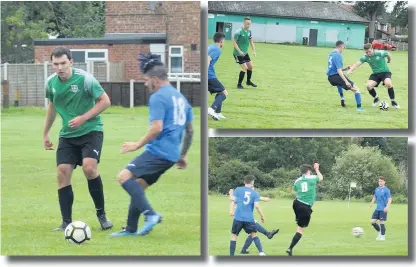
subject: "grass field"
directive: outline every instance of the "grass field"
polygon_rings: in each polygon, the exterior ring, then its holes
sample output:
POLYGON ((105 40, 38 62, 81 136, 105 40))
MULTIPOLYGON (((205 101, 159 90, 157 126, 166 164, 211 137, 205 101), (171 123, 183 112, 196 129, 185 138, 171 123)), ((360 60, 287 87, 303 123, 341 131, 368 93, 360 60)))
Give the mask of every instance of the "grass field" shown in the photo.
MULTIPOLYGON (((55 152, 45 151, 42 142, 42 133, 45 111, 41 109, 13 109, 2 112, 2 136, 1 223, 1 255, 12 255, 200 255, 200 117, 199 108, 195 108, 194 141, 188 156, 189 166, 185 171, 173 168, 164 174, 158 182, 146 191, 147 196, 154 209, 164 215, 164 222, 156 227, 149 235, 144 237, 110 238, 109 234, 125 226, 130 198, 118 183, 115 178, 119 171, 123 169, 130 160, 142 151, 136 153, 120 154, 120 148, 124 141, 136 141, 148 130, 148 111, 146 107, 131 109, 111 108, 103 114, 104 128, 104 139, 103 152, 99 169, 103 180, 107 215, 113 222, 114 228, 109 231, 102 232, 96 217, 94 205, 88 191, 87 182, 78 166, 72 178, 74 194, 73 219, 86 222, 92 229, 92 240, 80 246, 66 243, 63 233, 50 231, 61 223, 61 218, 57 196, 55 152)), ((57 144, 61 121, 58 117, 50 133, 52 143, 57 144)), ((144 222, 141 217, 139 227, 144 222)))
MULTIPOLYGON (((385 112, 372 107, 372 98, 365 87, 365 83, 371 73, 371 69, 367 63, 356 70, 349 78, 357 84, 362 94, 362 102, 365 112, 358 113, 355 109, 356 105, 354 95, 350 92, 344 92, 347 108, 342 108, 337 88, 330 85, 325 74, 327 69, 327 57, 333 48, 323 48, 257 43, 256 47, 257 57, 253 56, 250 48, 249 53, 254 65, 252 81, 257 84, 257 88, 245 86, 246 76, 243 84, 244 90, 236 89, 240 67, 235 61, 232 55, 232 44, 229 40, 224 44, 222 56, 215 65, 217 76, 229 93, 224 103, 222 112, 228 120, 215 121, 210 118, 207 125, 211 128, 247 128, 251 129, 260 128, 340 128, 344 129, 369 128, 386 128, 391 129, 408 128, 408 53, 401 51, 392 51, 392 62, 388 65, 392 73, 392 78, 396 99, 401 106, 400 110, 391 109, 385 112)), ((344 65, 353 65, 363 54, 363 50, 351 50, 345 49, 343 53, 344 65)), ((386 87, 380 86, 377 92, 381 99, 390 103, 386 87)), ((212 104, 215 95, 208 96, 208 106, 212 104)))
MULTIPOLYGON (((395 255, 408 256, 408 205, 392 204, 386 224, 386 241, 375 241, 377 234, 369 222, 373 211, 367 203, 353 202, 348 210, 346 202, 319 201, 314 204, 312 218, 309 226, 305 231, 302 238, 293 250, 294 256, 323 256, 327 255, 336 256, 340 255, 349 256, 395 255), (363 227, 365 234, 360 238, 352 237, 351 229, 356 226, 363 227)), ((292 206, 292 199, 274 199, 270 202, 260 204, 265 215, 265 222, 263 226, 269 231, 277 228, 281 230, 271 241, 263 235, 259 234, 266 255, 286 256, 285 250, 288 248, 296 230, 296 226, 292 206)), ((233 218, 229 216, 229 199, 224 196, 209 196, 209 255, 229 256, 229 244, 231 227, 233 218)), ((237 240, 236 255, 240 255, 239 253, 247 236, 243 230, 237 240)), ((253 242, 249 250, 251 255, 259 255, 253 242)), ((254 217, 260 221, 258 214, 254 217)))

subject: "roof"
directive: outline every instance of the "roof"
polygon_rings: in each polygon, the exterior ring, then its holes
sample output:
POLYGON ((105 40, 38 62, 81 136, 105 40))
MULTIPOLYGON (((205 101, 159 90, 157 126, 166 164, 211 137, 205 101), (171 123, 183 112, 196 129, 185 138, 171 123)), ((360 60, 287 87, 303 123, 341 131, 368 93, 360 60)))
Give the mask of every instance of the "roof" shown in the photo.
POLYGON ((318 2, 282 1, 240 1, 208 1, 208 12, 213 13, 234 14, 255 16, 276 17, 283 18, 281 17, 320 20, 344 22, 349 22, 366 24, 370 22, 347 9, 346 9, 335 3, 318 2))
POLYGON ((165 43, 167 37, 165 33, 154 33, 138 34, 134 33, 124 34, 110 33, 101 38, 68 38, 46 39, 35 39, 33 44, 38 46, 53 45, 57 45, 80 44, 140 44, 161 43, 165 43))

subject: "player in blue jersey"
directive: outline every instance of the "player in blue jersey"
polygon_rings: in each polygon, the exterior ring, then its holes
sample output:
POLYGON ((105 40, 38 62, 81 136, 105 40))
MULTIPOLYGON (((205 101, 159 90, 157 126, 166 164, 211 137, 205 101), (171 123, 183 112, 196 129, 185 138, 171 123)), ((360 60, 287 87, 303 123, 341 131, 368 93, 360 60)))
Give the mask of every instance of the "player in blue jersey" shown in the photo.
POLYGON ((375 189, 374 195, 370 204, 370 209, 375 202, 377 204, 376 208, 372 215, 371 219, 371 223, 375 229, 378 233, 376 240, 385 241, 385 234, 386 230, 385 226, 385 222, 387 219, 387 215, 392 199, 390 189, 385 186, 385 182, 386 178, 381 176, 378 181, 379 187, 375 189), (376 224, 379 219, 380 225, 376 224))
POLYGON ((145 195, 144 190, 156 182, 163 173, 169 169, 177 162, 178 168, 185 168, 187 164, 186 159, 186 155, 191 145, 193 132, 192 127, 192 122, 193 116, 192 109, 186 98, 176 89, 170 85, 167 76, 167 71, 164 65, 160 61, 160 56, 150 54, 146 56, 141 54, 140 57, 140 70, 144 74, 145 82, 145 86, 153 93, 150 98, 149 103, 149 117, 150 127, 146 135, 137 142, 124 142, 120 153, 133 152, 145 146, 145 151, 134 159, 119 173, 118 178, 119 182, 131 197, 131 200, 128 213, 127 225, 122 231, 111 234, 115 236, 146 235, 151 231, 156 224, 160 223, 162 219, 161 215, 155 212, 150 205, 145 195), (141 214, 145 215, 145 225, 138 231, 138 221, 141 214), (183 139, 182 151, 180 148, 183 139))
POLYGON ((329 54, 328 59, 328 68, 327 73, 329 83, 333 86, 337 86, 341 99, 341 106, 346 107, 345 103, 345 99, 343 95, 343 89, 350 90, 355 94, 355 98, 357 106, 357 111, 362 111, 363 109, 361 106, 361 96, 358 87, 350 80, 343 74, 343 71, 348 70, 350 66, 343 68, 343 59, 341 54, 345 48, 343 41, 337 41, 335 49, 329 54))
POLYGON ((233 193, 234 199, 232 202, 230 210, 230 215, 234 217, 232 228, 232 235, 230 243, 230 256, 234 256, 236 247, 236 241, 238 236, 242 229, 251 236, 261 256, 265 256, 260 240, 257 236, 256 232, 256 225, 253 213, 255 207, 261 217, 261 221, 264 222, 264 216, 259 205, 260 195, 253 189, 255 177, 252 175, 245 175, 244 180, 245 186, 241 186, 236 188, 233 193))
MULTIPOLYGON (((266 230, 262 225, 255 220, 256 227, 256 231, 261 233, 267 237, 268 239, 272 239, 276 233, 277 234, 279 231, 279 229, 270 231, 266 230)), ((241 250, 240 254, 249 254, 248 248, 250 247, 253 241, 253 238, 249 234, 244 245, 241 250)), ((234 201, 235 199, 234 194, 233 196, 234 190, 235 189, 230 189, 229 192, 229 196, 230 200, 234 201)), ((261 201, 268 202, 270 201, 270 198, 266 197, 262 197, 260 196, 259 200, 261 201)))
POLYGON ((208 113, 214 120, 225 119, 227 118, 221 114, 223 100, 227 99, 226 98, 228 94, 227 90, 224 87, 221 82, 217 79, 216 74, 214 67, 215 64, 219 58, 222 52, 221 49, 224 43, 225 37, 224 33, 218 32, 214 34, 213 40, 216 42, 208 47, 208 64, 209 62, 208 71, 208 91, 212 94, 216 94, 214 102, 208 109, 208 113))

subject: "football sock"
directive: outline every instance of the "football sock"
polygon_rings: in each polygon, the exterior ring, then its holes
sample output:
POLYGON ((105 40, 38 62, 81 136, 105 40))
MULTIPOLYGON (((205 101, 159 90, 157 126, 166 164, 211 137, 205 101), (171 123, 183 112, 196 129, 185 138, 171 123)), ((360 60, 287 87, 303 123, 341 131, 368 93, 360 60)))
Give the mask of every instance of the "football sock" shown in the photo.
POLYGON ((359 92, 355 93, 355 99, 357 104, 357 108, 361 107, 361 96, 359 92))
POLYGON ((251 82, 252 70, 247 70, 247 83, 250 83, 251 82))
POLYGON ((133 179, 129 179, 121 185, 128 192, 131 197, 131 202, 133 206, 133 208, 137 209, 140 213, 146 213, 146 215, 154 215, 155 213, 150 205, 140 184, 135 181, 133 179))
POLYGON ((261 233, 267 236, 268 232, 263 226, 258 223, 256 223, 256 231, 261 233))
POLYGON ((61 213, 63 222, 67 222, 68 223, 72 222, 72 207, 74 199, 74 197, 71 184, 67 186, 62 188, 58 190, 58 195, 61 213))
POLYGON ((384 224, 380 224, 381 228, 381 235, 385 235, 386 229, 384 224))
POLYGON ((138 227, 138 223, 140 215, 140 212, 135 208, 133 206, 132 201, 129 206, 129 207, 126 230, 129 232, 136 232, 138 227))
POLYGON ((293 238, 289 248, 291 251, 293 248, 298 242, 301 238, 302 236, 303 235, 298 232, 297 231, 293 238))
POLYGON ((246 240, 244 245, 242 249, 242 251, 247 251, 253 241, 253 237, 252 239, 251 235, 249 235, 246 240))
POLYGON ((238 85, 242 85, 241 84, 244 78, 245 74, 246 73, 242 71, 241 70, 239 74, 238 85))
POLYGON ((369 91, 370 95, 374 98, 378 95, 377 94, 374 88, 370 90, 369 91))
POLYGON ((100 176, 100 174, 97 178, 90 180, 88 180, 88 185, 89 191, 95 205, 96 211, 97 211, 97 215, 104 213, 104 197, 102 180, 100 176))
POLYGON ((236 241, 231 240, 230 243, 230 256, 234 256, 236 247, 236 241))
POLYGON ((256 236, 257 237, 253 238, 253 240, 259 252, 263 252, 263 249, 259 238, 256 236))
POLYGON ((222 103, 226 98, 226 95, 222 93, 220 94, 216 94, 216 96, 214 102, 211 106, 212 109, 218 113, 221 113, 222 103))
POLYGON ((344 99, 343 90, 343 88, 341 87, 337 87, 339 95, 340 95, 341 99, 344 99))
POLYGON ((373 226, 377 232, 380 232, 380 228, 378 224, 376 223, 372 223, 373 226))
POLYGON ((388 88, 388 93, 391 100, 394 100, 395 96, 394 90, 392 86, 391 88, 388 88))

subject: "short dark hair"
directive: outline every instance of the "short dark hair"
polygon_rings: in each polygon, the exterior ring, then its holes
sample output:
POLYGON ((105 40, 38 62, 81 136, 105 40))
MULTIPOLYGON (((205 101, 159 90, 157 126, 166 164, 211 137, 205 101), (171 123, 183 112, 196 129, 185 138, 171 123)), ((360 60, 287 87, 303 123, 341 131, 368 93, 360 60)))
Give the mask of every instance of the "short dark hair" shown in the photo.
POLYGON ((251 21, 251 18, 250 17, 246 17, 245 16, 244 21, 249 20, 251 21))
POLYGON ((380 176, 379 179, 380 180, 386 181, 386 178, 382 176, 380 176))
POLYGON ((68 48, 64 47, 56 47, 51 54, 50 58, 52 62, 53 57, 60 57, 64 55, 66 55, 69 60, 71 60, 72 59, 71 52, 68 48))
POLYGON ((340 40, 339 39, 336 43, 336 47, 341 47, 339 46, 344 45, 344 42, 340 40))
POLYGON ((251 175, 246 175, 244 178, 244 183, 246 184, 250 184, 254 182, 255 178, 255 176, 251 175))
POLYGON ((139 65, 140 71, 144 74, 151 76, 154 76, 160 78, 164 80, 167 79, 167 71, 164 65, 161 61, 161 57, 162 56, 150 53, 146 55, 141 53, 139 55, 139 60, 140 64, 139 65))
POLYGON ((304 164, 300 166, 300 171, 302 175, 307 173, 308 171, 312 171, 312 166, 308 164, 304 164))
POLYGON ((222 32, 216 32, 213 37, 214 42, 217 43, 221 42, 224 38, 225 40, 225 34, 222 32))
POLYGON ((370 43, 368 43, 364 45, 364 49, 367 50, 371 48, 372 48, 372 44, 370 43))

